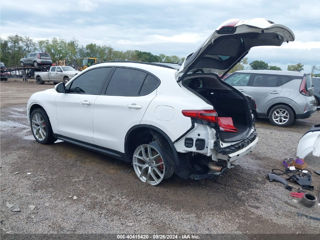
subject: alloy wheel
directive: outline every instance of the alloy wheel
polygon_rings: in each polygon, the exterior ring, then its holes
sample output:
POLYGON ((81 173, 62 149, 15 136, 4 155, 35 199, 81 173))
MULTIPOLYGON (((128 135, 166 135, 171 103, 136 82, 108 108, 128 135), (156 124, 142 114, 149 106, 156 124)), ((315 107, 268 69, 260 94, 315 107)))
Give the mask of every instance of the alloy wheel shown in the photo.
POLYGON ((46 137, 47 133, 46 128, 47 127, 46 124, 45 120, 42 115, 38 112, 32 116, 32 130, 34 135, 37 139, 39 141, 44 141, 46 137))
POLYGON ((290 117, 289 113, 286 109, 282 108, 278 108, 274 110, 272 114, 272 119, 275 123, 279 125, 283 125, 287 123, 288 122, 290 117))
POLYGON ((133 155, 133 166, 136 174, 140 180, 154 186, 160 184, 164 178, 166 169, 161 155, 156 148, 149 144, 143 144, 138 146, 135 151, 133 155))

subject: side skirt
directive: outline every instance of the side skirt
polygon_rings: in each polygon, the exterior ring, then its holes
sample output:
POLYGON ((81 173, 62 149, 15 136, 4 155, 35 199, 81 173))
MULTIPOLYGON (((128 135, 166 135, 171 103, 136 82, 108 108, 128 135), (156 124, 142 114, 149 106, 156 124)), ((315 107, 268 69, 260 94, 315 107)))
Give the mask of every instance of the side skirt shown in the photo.
POLYGON ((92 144, 84 142, 74 139, 57 134, 55 134, 55 136, 56 138, 75 145, 85 148, 92 151, 101 153, 108 156, 113 157, 117 159, 121 160, 125 162, 130 162, 130 161, 126 154, 121 152, 115 151, 111 149, 105 148, 92 144))

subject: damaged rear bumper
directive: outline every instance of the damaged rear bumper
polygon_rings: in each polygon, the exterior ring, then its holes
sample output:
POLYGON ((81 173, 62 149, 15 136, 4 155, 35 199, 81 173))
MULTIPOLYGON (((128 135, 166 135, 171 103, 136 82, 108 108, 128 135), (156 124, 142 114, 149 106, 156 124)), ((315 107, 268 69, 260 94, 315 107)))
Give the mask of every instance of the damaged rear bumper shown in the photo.
POLYGON ((258 142, 258 138, 256 132, 252 132, 250 136, 244 140, 230 146, 222 148, 221 143, 217 141, 214 147, 215 151, 217 152, 216 157, 217 159, 221 159, 226 160, 230 162, 232 162, 245 155, 252 151, 252 150, 256 145, 258 142))
POLYGON ((176 174, 183 178, 191 178, 197 180, 206 178, 210 178, 221 175, 228 169, 233 167, 234 161, 252 151, 258 142, 258 138, 254 128, 251 129, 251 133, 244 140, 233 143, 225 143, 216 138, 215 130, 203 125, 199 125, 176 142, 175 146, 179 155, 179 163, 176 169, 176 174), (186 144, 189 144, 188 139, 194 139, 190 142, 196 143, 199 138, 206 139, 206 143, 201 150, 198 150, 194 143, 187 147, 186 144), (216 166, 216 168, 212 166, 212 164, 216 166))

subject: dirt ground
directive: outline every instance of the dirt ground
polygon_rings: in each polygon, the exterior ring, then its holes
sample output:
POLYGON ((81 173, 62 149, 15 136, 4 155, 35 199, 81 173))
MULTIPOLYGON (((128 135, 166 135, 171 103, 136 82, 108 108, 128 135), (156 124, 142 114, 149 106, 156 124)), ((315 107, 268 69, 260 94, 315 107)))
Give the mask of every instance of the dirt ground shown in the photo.
MULTIPOLYGON (((41 145, 35 142, 29 129, 26 116, 26 101, 33 92, 53 87, 52 85, 38 85, 33 82, 25 83, 12 80, 0 83, 1 99, 1 116, 0 120, 1 144, 0 187, 0 230, 4 233, 158 233, 201 233, 264 234, 287 233, 291 234, 302 233, 320 234, 320 221, 299 216, 300 213, 320 218, 320 204, 310 209, 302 206, 298 201, 290 197, 289 192, 280 183, 271 183, 265 178, 272 168, 282 168, 281 161, 287 157, 294 157, 299 138, 313 125, 320 122, 320 112, 313 114, 311 118, 297 121, 295 125, 288 128, 280 128, 272 126, 265 120, 259 120, 256 125, 260 140, 253 153, 239 160, 238 165, 216 180, 203 180, 199 181, 183 180, 175 176, 156 188, 142 183, 136 177, 131 166, 111 158, 60 141, 52 145, 41 145)), ((320 171, 320 159, 307 157, 308 169, 320 171)), ((312 173, 314 189, 313 194, 319 194, 320 176, 312 173)))

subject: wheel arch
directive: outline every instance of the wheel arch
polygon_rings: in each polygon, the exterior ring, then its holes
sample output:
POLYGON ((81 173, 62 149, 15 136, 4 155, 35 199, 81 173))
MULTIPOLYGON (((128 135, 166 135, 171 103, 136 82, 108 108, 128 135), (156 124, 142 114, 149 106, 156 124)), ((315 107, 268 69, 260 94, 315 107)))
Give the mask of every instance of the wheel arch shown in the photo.
POLYGON ((47 112, 44 107, 37 103, 35 103, 31 105, 29 111, 28 117, 30 118, 32 111, 38 108, 39 108, 43 109, 46 113, 48 117, 49 118, 48 114, 47 113, 47 112))
POLYGON ((138 139, 144 135, 144 133, 148 137, 156 137, 154 138, 161 137, 168 145, 168 146, 172 152, 174 159, 173 159, 176 166, 179 164, 179 160, 177 151, 176 150, 172 141, 166 133, 157 127, 156 127, 152 125, 144 124, 140 124, 134 126, 130 128, 125 137, 125 144, 124 148, 126 156, 130 159, 130 157, 134 150, 134 145, 131 144, 133 141, 138 139))
POLYGON ((267 115, 268 118, 270 113, 270 112, 272 108, 278 105, 284 105, 288 107, 293 111, 295 119, 296 117, 296 112, 294 108, 288 104, 286 103, 276 103, 272 105, 268 108, 267 115))

